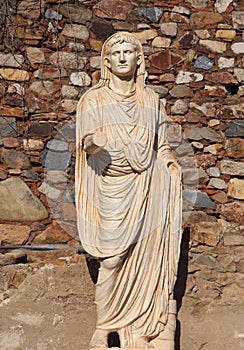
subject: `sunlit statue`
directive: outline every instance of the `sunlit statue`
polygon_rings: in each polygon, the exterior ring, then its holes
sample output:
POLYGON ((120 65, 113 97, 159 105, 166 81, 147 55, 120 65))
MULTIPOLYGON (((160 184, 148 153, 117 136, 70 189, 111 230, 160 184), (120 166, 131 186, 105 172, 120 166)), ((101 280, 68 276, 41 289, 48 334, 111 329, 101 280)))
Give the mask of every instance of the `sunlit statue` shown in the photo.
POLYGON ((121 32, 113 35, 104 43, 101 58, 101 78, 98 84, 85 93, 79 102, 77 112, 76 204, 78 217, 78 230, 83 247, 91 255, 99 259, 100 265, 98 280, 96 286, 97 324, 89 349, 108 348, 109 333, 116 332, 119 336, 121 348, 149 348, 173 350, 176 318, 176 304, 173 293, 176 280, 181 238, 181 170, 167 142, 167 116, 157 94, 152 89, 145 87, 145 66, 141 43, 134 36, 126 32, 121 32))

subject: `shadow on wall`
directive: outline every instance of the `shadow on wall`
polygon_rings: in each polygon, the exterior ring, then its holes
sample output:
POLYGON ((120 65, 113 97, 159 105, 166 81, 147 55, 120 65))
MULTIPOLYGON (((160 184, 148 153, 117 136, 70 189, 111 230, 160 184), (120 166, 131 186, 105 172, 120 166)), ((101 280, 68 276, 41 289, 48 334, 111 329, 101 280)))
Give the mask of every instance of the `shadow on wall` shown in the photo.
MULTIPOLYGON (((178 267, 178 275, 174 290, 174 299, 176 299, 177 303, 177 311, 178 313, 180 309, 182 304, 182 300, 184 296, 186 288, 186 284, 188 272, 188 260, 189 248, 190 232, 190 228, 186 228, 183 232, 181 246, 181 250, 179 262, 178 267)), ((180 350, 181 325, 179 320, 177 320, 176 328, 175 341, 175 350, 180 350)))

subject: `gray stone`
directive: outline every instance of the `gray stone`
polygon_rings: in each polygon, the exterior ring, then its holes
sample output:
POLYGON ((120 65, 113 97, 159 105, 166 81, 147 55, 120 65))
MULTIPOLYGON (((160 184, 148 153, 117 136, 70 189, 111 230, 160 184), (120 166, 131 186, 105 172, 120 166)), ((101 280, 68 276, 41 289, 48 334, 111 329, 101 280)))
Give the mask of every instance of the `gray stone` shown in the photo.
POLYGON ((226 125, 227 127, 225 131, 225 135, 228 137, 240 137, 244 136, 244 120, 240 120, 236 119, 238 120, 233 120, 233 122, 227 122, 226 125))
POLYGON ((31 165, 28 156, 20 151, 12 150, 13 149, 7 150, 9 149, 3 149, 1 153, 2 159, 3 157, 4 162, 8 168, 13 169, 27 169, 31 168, 31 165))
POLYGON ((89 32, 86 26, 77 24, 68 24, 66 23, 64 28, 62 32, 61 33, 62 35, 77 39, 86 40, 89 38, 89 32))
POLYGON ((49 8, 48 8, 45 13, 45 18, 49 19, 53 19, 57 21, 60 21, 61 20, 63 16, 57 12, 49 8))
POLYGON ((76 54, 77 53, 63 52, 55 52, 50 56, 50 60, 51 64, 55 65, 59 67, 69 68, 76 69, 82 69, 84 68, 86 63, 87 63, 87 59, 86 57, 82 57, 76 54))
POLYGON ((193 190, 183 190, 183 198, 186 200, 195 207, 198 208, 202 208, 215 209, 216 207, 215 203, 211 200, 207 194, 207 193, 199 191, 193 190))
POLYGON ((71 98, 76 98, 78 96, 79 92, 74 86, 66 85, 62 85, 61 93, 64 98, 73 99, 71 98))
POLYGON ((210 167, 208 170, 208 172, 209 176, 214 177, 218 177, 220 176, 220 172, 219 168, 215 167, 210 167))
POLYGON ((168 89, 166 87, 157 85, 146 85, 149 87, 154 90, 158 95, 159 93, 160 98, 166 96, 168 92, 168 89))
POLYGON ((216 0, 215 5, 214 5, 216 9, 219 13, 224 13, 228 7, 233 1, 234 0, 216 0))
POLYGON ((203 79, 203 75, 199 73, 183 71, 180 71, 177 76, 176 79, 176 84, 186 84, 191 82, 195 82, 202 81, 203 79))
POLYGON ((236 29, 244 29, 244 11, 233 11, 232 13, 232 17, 233 27, 236 29))
POLYGON ((184 132, 186 137, 190 139, 198 141, 202 139, 206 139, 215 142, 217 142, 222 140, 221 136, 214 130, 210 128, 206 127, 201 128, 192 126, 188 126, 190 127, 186 127, 184 132))
POLYGON ((183 100, 176 100, 174 104, 171 108, 171 113, 177 115, 177 114, 182 115, 183 115, 188 111, 188 107, 187 103, 183 100))
POLYGON ((222 179, 217 178, 213 178, 211 179, 210 180, 208 186, 208 188, 225 189, 227 189, 227 185, 225 181, 222 179))
POLYGON ((203 56, 199 56, 196 60, 194 64, 194 67, 200 69, 208 70, 212 68, 214 64, 214 61, 213 60, 208 58, 208 57, 203 56))
POLYGON ((146 18, 151 22, 158 22, 161 18, 163 14, 163 8, 161 7, 138 7, 137 9, 139 16, 142 16, 146 18))
POLYGON ((41 154, 42 160, 42 164, 45 168, 49 169, 58 170, 66 170, 69 165, 70 165, 71 155, 69 152, 63 152, 60 156, 60 153, 58 152, 48 151, 50 152, 43 154, 42 152, 41 154))
POLYGON ((67 18, 68 23, 70 23, 74 22, 80 24, 86 24, 88 20, 89 21, 90 21, 92 17, 92 11, 87 7, 79 5, 81 4, 75 5, 69 3, 69 5, 66 4, 59 6, 59 10, 62 15, 67 18))
POLYGON ((52 150, 53 151, 57 151, 61 152, 68 151, 69 149, 69 145, 68 143, 64 141, 56 140, 55 139, 53 140, 48 141, 46 146, 47 148, 52 150))
POLYGON ((25 178, 37 181, 40 181, 41 179, 41 178, 37 176, 35 172, 34 172, 30 169, 28 170, 26 170, 22 171, 22 172, 21 176, 25 178))
POLYGON ((30 123, 30 127, 29 132, 31 136, 37 136, 46 137, 50 135, 51 135, 53 128, 53 124, 52 124, 48 122, 39 122, 35 121, 30 123))
POLYGON ((244 69, 242 68, 234 68, 234 76, 237 78, 238 82, 243 82, 244 80, 244 69))
POLYGON ((39 199, 36 197, 25 183, 25 182, 18 178, 10 178, 1 182, 0 183, 0 220, 19 221, 33 221, 42 220, 48 217, 48 213, 46 209, 39 199))
POLYGON ((38 189, 38 191, 44 194, 50 199, 54 201, 57 200, 61 193, 61 191, 55 188, 50 186, 48 183, 44 182, 38 189))
POLYGON ((67 186, 64 196, 65 196, 65 200, 70 203, 74 203, 75 201, 75 188, 74 183, 69 183, 67 186))
POLYGON ((23 55, 15 54, 7 53, 9 54, 0 53, 0 66, 3 67, 17 68, 21 68, 24 62, 24 57, 23 55))
POLYGON ((177 34, 178 28, 177 24, 173 22, 168 22, 170 23, 164 23, 160 24, 160 28, 163 35, 171 36, 175 37, 177 34))
POLYGON ((220 163, 220 170, 222 174, 234 175, 239 176, 243 176, 244 174, 244 163, 242 162, 237 162, 229 160, 222 160, 220 163))
POLYGON ((91 83, 91 79, 87 73, 85 72, 73 72, 72 74, 71 72, 70 80, 72 84, 76 86, 80 86, 84 87, 85 86, 89 86, 91 83))
POLYGON ((169 92, 172 97, 180 98, 185 97, 189 97, 193 96, 193 92, 191 88, 187 86, 183 85, 175 85, 169 92))
POLYGON ((51 81, 46 81, 42 80, 44 81, 35 81, 31 84, 29 89, 38 96, 42 95, 46 97, 51 97, 55 92, 55 84, 51 81))
POLYGON ((46 172, 45 177, 47 183, 56 184, 63 183, 67 183, 67 175, 64 171, 56 170, 50 170, 46 172))
POLYGON ((17 136, 17 130, 16 119, 12 117, 9 117, 5 118, 0 116, 0 137, 6 137, 13 136, 17 136))

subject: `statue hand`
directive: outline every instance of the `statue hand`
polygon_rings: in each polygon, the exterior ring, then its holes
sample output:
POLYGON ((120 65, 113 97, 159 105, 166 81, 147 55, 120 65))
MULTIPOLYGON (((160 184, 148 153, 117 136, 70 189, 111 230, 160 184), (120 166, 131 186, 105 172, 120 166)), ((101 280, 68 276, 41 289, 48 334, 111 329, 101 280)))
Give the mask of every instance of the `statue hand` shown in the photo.
POLYGON ((107 139, 106 135, 101 131, 99 130, 94 133, 94 134, 86 136, 83 142, 83 147, 85 151, 89 154, 91 154, 97 152, 103 148, 106 145, 107 139))
POLYGON ((168 166, 170 173, 171 176, 175 176, 179 175, 179 166, 177 162, 173 162, 173 161, 169 163, 168 166))

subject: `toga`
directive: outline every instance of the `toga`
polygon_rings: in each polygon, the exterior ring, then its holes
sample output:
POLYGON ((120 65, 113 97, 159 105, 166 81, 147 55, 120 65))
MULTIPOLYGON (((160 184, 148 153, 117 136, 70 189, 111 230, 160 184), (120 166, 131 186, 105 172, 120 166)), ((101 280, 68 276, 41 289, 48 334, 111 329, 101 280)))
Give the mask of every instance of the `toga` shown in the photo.
POLYGON ((99 88, 89 90, 78 105, 77 114, 76 185, 76 202, 78 218, 78 230, 83 247, 91 255, 100 259, 116 256, 120 259, 105 277, 100 270, 96 287, 97 321, 97 328, 112 330, 120 329, 126 334, 130 335, 134 332, 154 338, 163 330, 167 322, 169 298, 173 298, 173 288, 176 280, 181 238, 181 190, 180 167, 177 175, 171 177, 168 165, 175 160, 166 139, 167 125, 167 116, 157 94, 149 88, 145 87, 140 91, 136 90, 126 97, 113 91, 107 85, 99 88), (107 136, 107 142, 104 148, 96 153, 89 155, 81 148, 84 138, 99 130, 107 136))

